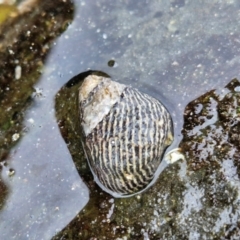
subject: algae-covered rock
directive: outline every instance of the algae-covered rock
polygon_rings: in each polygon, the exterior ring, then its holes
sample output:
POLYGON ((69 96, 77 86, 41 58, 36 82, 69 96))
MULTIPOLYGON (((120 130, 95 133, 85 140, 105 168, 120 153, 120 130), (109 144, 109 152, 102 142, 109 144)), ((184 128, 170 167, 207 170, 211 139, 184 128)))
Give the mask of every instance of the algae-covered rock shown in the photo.
POLYGON ((31 102, 32 93, 35 91, 33 85, 38 81, 45 59, 53 41, 59 34, 65 30, 71 19, 73 11, 70 1, 61 2, 56 8, 56 3, 49 3, 49 1, 33 1, 35 5, 27 7, 31 10, 9 19, 4 24, 0 25, 0 106, 0 160, 4 159, 13 145, 16 143, 12 138, 13 133, 20 133, 23 127, 22 122, 24 111, 31 102))
MULTIPOLYGON (((1 216, 0 233, 0 239, 26 239, 27 234, 31 238, 33 234, 30 226, 33 225, 34 236, 38 235, 35 221, 31 222, 27 220, 27 214, 32 214, 34 211, 39 212, 39 206, 28 197, 31 196, 31 191, 36 188, 36 184, 31 186, 28 182, 25 172, 16 171, 10 167, 16 163, 14 156, 19 149, 12 150, 22 139, 29 132, 23 122, 27 110, 32 104, 36 98, 37 94, 35 91, 34 86, 38 81, 43 69, 47 55, 50 50, 54 40, 64 31, 73 18, 73 6, 71 1, 48 1, 28 0, 26 1, 18 1, 20 5, 12 6, 0 5, 0 106, 0 211, 1 216), (24 190, 20 195, 27 198, 22 203, 16 195, 16 189, 10 188, 18 184, 23 186, 24 190), (12 206, 14 201, 17 202, 17 211, 12 206), (21 211, 23 212, 24 218, 21 215, 21 211), (25 206, 28 210, 24 212, 25 206)), ((31 145, 23 150, 26 152, 31 152, 31 145)), ((31 166, 34 166, 35 157, 31 157, 31 166)), ((41 234, 43 235, 49 234, 48 228, 41 234)), ((22 159, 19 158, 17 162, 23 165, 22 159)), ((28 138, 29 142, 33 141, 28 138)), ((37 175, 33 176, 37 179, 37 175)), ((42 199, 37 200, 42 202, 42 199)))
POLYGON ((168 166, 159 177, 156 183, 144 193, 126 199, 115 199, 100 189, 93 180, 92 176, 83 153, 80 141, 80 132, 78 118, 78 108, 77 97, 78 89, 84 76, 80 74, 63 87, 56 97, 56 110, 61 132, 67 143, 80 174, 90 189, 90 200, 88 204, 64 230, 53 239, 223 239, 227 238, 236 239, 239 234, 240 197, 239 170, 240 163, 239 134, 239 93, 240 83, 235 79, 231 81, 223 91, 210 91, 187 105, 184 114, 183 138, 180 144, 186 158, 168 166))
POLYGON ((0 5, 0 24, 2 24, 6 19, 11 18, 17 16, 18 12, 17 8, 15 8, 17 7, 13 5, 1 4, 0 5))

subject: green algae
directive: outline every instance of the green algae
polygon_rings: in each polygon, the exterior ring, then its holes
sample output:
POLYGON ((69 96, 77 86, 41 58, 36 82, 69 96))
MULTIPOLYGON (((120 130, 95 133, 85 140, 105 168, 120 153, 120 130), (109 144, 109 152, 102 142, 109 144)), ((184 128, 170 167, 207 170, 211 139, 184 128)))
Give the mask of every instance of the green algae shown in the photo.
POLYGON ((0 24, 1 24, 6 20, 9 18, 17 16, 18 12, 17 8, 15 7, 17 6, 12 5, 0 4, 0 24))

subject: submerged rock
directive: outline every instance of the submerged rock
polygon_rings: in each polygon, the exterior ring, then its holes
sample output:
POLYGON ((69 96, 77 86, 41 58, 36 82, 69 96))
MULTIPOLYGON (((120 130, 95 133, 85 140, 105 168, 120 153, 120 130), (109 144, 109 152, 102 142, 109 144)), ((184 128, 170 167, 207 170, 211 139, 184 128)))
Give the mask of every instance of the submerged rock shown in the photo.
POLYGON ((44 62, 54 40, 60 33, 64 31, 71 20, 73 13, 72 5, 70 1, 65 1, 57 6, 53 3, 49 4, 48 1, 36 1, 26 1, 19 5, 19 13, 13 18, 7 19, 0 27, 0 106, 0 161, 5 159, 11 149, 16 143, 12 137, 15 133, 21 133, 24 127, 22 124, 24 112, 32 102, 35 90, 33 86, 38 81, 41 74, 44 62))
MULTIPOLYGON (((29 133, 29 128, 26 124, 26 116, 30 106, 35 106, 38 99, 37 92, 34 85, 38 82, 43 70, 47 56, 55 40, 67 27, 72 20, 73 16, 73 6, 71 0, 54 2, 35 0, 27 0, 25 1, 17 1, 16 6, 4 6, 0 4, 0 120, 0 217, 1 221, 0 228, 0 239, 12 239, 41 238, 46 239, 46 236, 53 236, 60 221, 53 213, 49 214, 44 214, 38 218, 41 213, 41 209, 43 205, 49 209, 53 209, 56 201, 54 196, 53 204, 49 207, 51 203, 52 193, 56 193, 56 186, 53 190, 52 185, 48 189, 49 178, 41 178, 41 172, 45 168, 38 165, 44 163, 38 157, 45 151, 44 144, 39 147, 38 153, 34 147, 34 140, 29 133), (28 142, 24 148, 20 146, 24 141, 28 142), (44 193, 42 194, 40 188, 44 186, 44 193), (21 152, 19 158, 17 154, 21 152), (33 178, 36 182, 32 181, 33 178)), ((42 125, 46 125, 44 121, 49 122, 47 117, 42 120, 42 125)), ((37 134, 44 132, 40 127, 36 131, 37 134)), ((59 165, 59 158, 56 154, 56 165, 59 165)), ((63 209, 62 205, 58 203, 59 209, 63 209)), ((29 122, 34 123, 33 118, 29 122)), ((54 157, 50 159, 54 162, 54 157)))
POLYGON ((85 158, 82 151, 78 133, 78 123, 74 120, 79 83, 80 79, 76 79, 62 88, 56 98, 56 106, 57 116, 62 134, 66 141, 80 174, 90 189, 90 200, 88 204, 66 228, 57 235, 54 239, 137 239, 220 239, 230 238, 237 239, 240 233, 240 224, 239 220, 240 210, 240 192, 239 171, 240 167, 239 126, 240 115, 239 110, 239 92, 240 84, 237 79, 232 80, 221 92, 215 91, 210 91, 188 104, 184 113, 184 124, 182 132, 183 136, 180 146, 187 159, 178 161, 165 169, 151 188, 141 194, 125 199, 115 199, 101 190, 93 180, 85 158))

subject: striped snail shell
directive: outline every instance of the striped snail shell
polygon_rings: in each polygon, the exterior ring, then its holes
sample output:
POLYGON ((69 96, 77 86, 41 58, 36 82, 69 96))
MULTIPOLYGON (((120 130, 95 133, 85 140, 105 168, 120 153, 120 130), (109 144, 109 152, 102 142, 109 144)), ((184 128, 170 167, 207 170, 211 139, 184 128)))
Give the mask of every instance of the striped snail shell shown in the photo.
POLYGON ((147 187, 152 180, 159 165, 166 147, 170 145, 172 141, 172 120, 166 108, 157 100, 131 87, 116 82, 107 77, 91 74, 84 79, 79 91, 80 122, 83 133, 83 147, 95 180, 101 188, 115 197, 120 197, 129 196, 139 192, 147 187))

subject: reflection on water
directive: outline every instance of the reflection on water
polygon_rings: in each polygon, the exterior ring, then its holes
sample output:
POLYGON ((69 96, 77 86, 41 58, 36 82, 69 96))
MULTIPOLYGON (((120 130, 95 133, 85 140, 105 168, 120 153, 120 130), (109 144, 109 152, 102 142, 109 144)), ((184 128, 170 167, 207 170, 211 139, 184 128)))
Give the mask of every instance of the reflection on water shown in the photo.
MULTIPOLYGON (((137 2, 126 0, 115 2, 105 1, 76 1, 76 14, 73 23, 65 34, 56 49, 61 47, 62 58, 54 54, 50 60, 63 62, 66 67, 57 71, 63 74, 63 79, 68 79, 87 69, 98 69, 107 73, 115 80, 137 88, 160 100, 165 104, 170 111, 174 121, 175 135, 175 142, 172 147, 176 147, 182 138, 183 115, 185 107, 188 103, 212 89, 222 89, 231 79, 239 74, 239 33, 238 29, 239 13, 239 5, 237 1, 192 2, 182 1, 143 1, 137 2), (114 67, 109 66, 111 60, 115 61, 114 67)), ((114 203, 89 180, 89 187, 91 191, 90 201, 85 209, 78 216, 65 231, 55 239, 60 239, 65 235, 69 236, 80 231, 80 239, 87 239, 97 237, 101 234, 113 237, 146 237, 159 233, 162 238, 161 232, 167 238, 185 236, 190 239, 201 239, 204 233, 203 217, 198 221, 187 219, 193 209, 204 211, 201 197, 206 189, 186 184, 187 162, 180 162, 170 167, 159 177, 159 181, 148 191, 139 197, 125 200, 114 200, 114 203), (181 216, 186 216, 186 220, 177 218, 182 209, 186 209, 181 216), (107 213, 111 211, 111 206, 114 206, 114 212, 109 218, 107 213), (188 195, 194 201, 189 205, 188 195), (191 224, 195 226, 191 230, 191 224)), ((209 209, 210 220, 214 221, 211 215, 213 209, 209 209)), ((199 178, 204 173, 195 173, 199 178)))
MULTIPOLYGON (((43 74, 38 82, 40 71, 49 49, 54 38, 65 29, 66 23, 71 21, 72 13, 72 6, 70 1, 65 1, 57 6, 47 1, 43 1, 37 6, 32 6, 31 13, 19 16, 13 29, 6 25, 1 30, 5 33, 1 37, 1 49, 0 98, 1 102, 0 139, 1 176, 0 187, 1 200, 0 225, 0 239, 48 239, 69 223, 72 219, 88 201, 88 191, 77 172, 67 148, 59 132, 54 110, 54 101, 55 93, 62 83, 57 81, 57 77, 51 74, 54 67, 50 65, 48 69, 43 69, 43 74), (12 36, 16 37, 15 41, 12 36)), ((34 4, 38 1, 28 1, 34 4)))
MULTIPOLYGON (((240 6, 238 1, 148 1, 135 1, 127 0, 113 1, 102 0, 98 1, 75 1, 75 13, 74 20, 67 30, 54 44, 54 48, 48 57, 46 66, 43 70, 44 74, 34 88, 40 90, 40 94, 34 98, 31 106, 24 116, 24 124, 26 128, 26 132, 9 156, 8 166, 16 171, 11 178, 3 176, 4 180, 11 190, 8 194, 8 200, 0 214, 1 223, 0 228, 5 230, 0 232, 4 236, 15 236, 21 239, 43 237, 48 238, 67 224, 84 205, 87 201, 88 193, 86 187, 82 183, 66 146, 60 135, 54 116, 54 96, 65 83, 74 76, 88 69, 98 69, 108 73, 114 80, 135 87, 162 101, 170 111, 174 121, 175 139, 173 147, 177 146, 182 137, 181 132, 183 124, 183 113, 186 105, 194 99, 212 89, 221 89, 234 77, 239 75, 239 53, 240 45, 239 38, 240 6), (113 67, 107 66, 110 60, 116 61, 113 67)), ((180 181, 168 181, 165 188, 161 188, 157 193, 151 190, 153 195, 160 194, 143 206, 154 206, 153 218, 149 221, 148 230, 138 225, 135 231, 140 236, 148 237, 149 231, 155 232, 177 216, 182 201, 170 201, 169 193, 176 199, 182 199, 183 188, 180 181), (172 205, 166 205, 169 200, 172 205), (163 208, 159 209, 160 202, 163 208)), ((132 200, 135 205, 131 205, 127 202, 119 200, 118 205, 107 199, 105 194, 97 202, 95 197, 90 203, 93 209, 100 213, 108 212, 107 207, 97 208, 100 201, 107 201, 106 206, 116 206, 115 218, 120 224, 115 232, 125 232, 127 237, 130 230, 122 225, 128 226, 130 221, 134 222, 135 212, 143 210, 142 200, 136 199, 132 200), (133 212, 125 213, 128 208, 133 212)), ((172 167, 167 173, 159 178, 170 180, 174 175, 177 179, 177 165, 172 167)), ((201 197, 202 191, 195 186, 189 186, 189 192, 184 196, 191 196, 194 191, 201 197)), ((89 238, 88 230, 90 223, 81 224, 82 234, 89 238)), ((201 239, 201 233, 192 231, 187 236, 191 239, 201 239)), ((60 5, 51 7, 52 13, 61 13, 60 5)), ((88 186, 96 192, 91 196, 99 196, 100 192, 94 188, 93 183, 88 186)), ((25 67, 34 63, 34 57, 25 61, 25 67)), ((11 55, 12 70, 16 68, 15 57, 11 55)), ((190 206, 200 209, 201 203, 197 201, 190 206)), ((3 65, 1 71, 14 78, 3 65)), ((94 221, 91 226, 97 229, 102 226, 94 221)), ((227 161, 223 164, 225 169, 230 167, 227 161)), ((41 51, 46 51, 49 47, 47 43, 41 51)), ((58 22, 53 17, 52 22, 58 26, 58 22)), ((26 42, 27 36, 22 35, 22 39, 26 42)), ((99 216, 99 220, 105 220, 103 215, 99 216)), ((27 50, 34 47, 27 45, 27 50)), ((173 230, 177 230, 174 226, 170 224, 173 230)), ((93 222, 96 215, 92 214, 93 222)), ((40 19, 45 19, 43 14, 40 19)), ((6 171, 4 167, 2 173, 6 171)), ((145 218, 149 216, 147 212, 145 218)))

